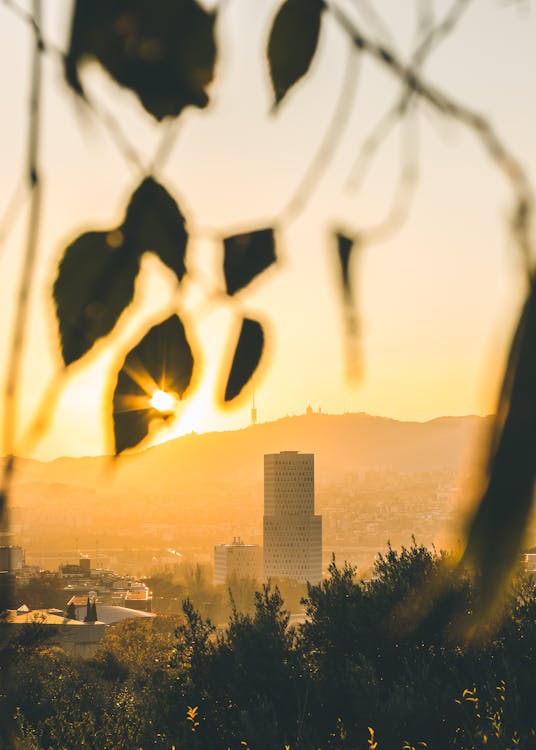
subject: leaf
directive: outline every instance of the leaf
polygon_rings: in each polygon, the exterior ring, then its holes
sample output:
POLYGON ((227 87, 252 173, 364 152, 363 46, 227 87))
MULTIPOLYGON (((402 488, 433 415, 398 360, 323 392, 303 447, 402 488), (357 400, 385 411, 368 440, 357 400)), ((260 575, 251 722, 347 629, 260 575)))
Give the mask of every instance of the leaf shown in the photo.
POLYGON ((275 251, 274 234, 272 229, 265 229, 250 233, 246 233, 229 237, 224 240, 224 270, 227 292, 230 296, 245 286, 256 276, 276 261, 275 251))
POLYGON ((136 277, 139 271, 141 254, 149 250, 155 253, 176 275, 180 282, 185 272, 184 260, 188 235, 185 228, 185 221, 175 201, 163 187, 152 178, 146 178, 132 195, 123 224, 108 231, 84 233, 68 246, 60 263, 53 291, 59 325, 63 362, 68 365, 87 353, 98 339, 110 333, 122 312, 132 302, 136 277))
POLYGON ((166 190, 152 178, 146 178, 134 193, 129 204, 123 229, 127 239, 131 239, 138 253, 146 251, 153 251, 175 274, 180 282, 186 272, 184 262, 188 236, 185 227, 185 220, 176 202, 166 190))
POLYGON ((226 386, 224 398, 225 402, 230 401, 236 397, 251 378, 257 368, 263 352, 264 344, 264 333, 260 322, 246 318, 243 320, 239 337, 226 386))
POLYGON ((341 283, 346 304, 353 304, 353 292, 349 270, 352 251, 354 247, 354 241, 343 235, 338 232, 337 239, 339 264, 341 276, 341 283))
POLYGON ((536 290, 536 282, 533 281, 514 336, 504 378, 496 429, 492 441, 487 484, 469 529, 467 543, 462 562, 470 564, 477 573, 481 602, 481 617, 487 614, 505 583, 515 563, 525 533, 532 504, 536 466, 534 447, 536 443, 536 290))
POLYGON ((145 109, 159 121, 167 116, 177 116, 188 104, 202 108, 209 103, 205 88, 213 78, 216 55, 214 32, 215 14, 207 12, 194 0, 124 0, 120 2, 108 0, 76 0, 69 44, 65 62, 66 80, 76 92, 83 96, 83 90, 79 77, 80 66, 87 59, 97 59, 119 85, 129 88, 136 93, 145 109))
POLYGON ((362 376, 362 357, 360 341, 360 329, 352 280, 350 269, 352 258, 359 246, 358 240, 350 238, 340 233, 336 233, 337 245, 337 255, 342 293, 343 309, 346 338, 346 373, 349 380, 357 382, 362 376))
POLYGON ((271 31, 268 46, 268 57, 271 80, 275 96, 275 107, 279 104, 290 88, 306 74, 310 66, 317 48, 319 38, 321 14, 325 7, 323 0, 285 0, 276 16, 271 31))
POLYGON ((82 235, 67 247, 59 268, 53 291, 59 325, 63 362, 68 365, 81 357, 92 347, 96 340, 108 334, 112 329, 123 311, 133 299, 135 281, 139 268, 139 256, 123 245, 124 236, 120 230, 109 232, 89 232, 82 235))
POLYGON ((183 324, 177 315, 173 315, 165 321, 151 328, 142 340, 128 353, 119 371, 113 397, 113 421, 116 456, 128 448, 138 445, 148 434, 150 422, 156 418, 164 420, 169 416, 169 412, 160 412, 150 404, 155 391, 161 390, 180 399, 190 384, 192 376, 194 360, 183 324))

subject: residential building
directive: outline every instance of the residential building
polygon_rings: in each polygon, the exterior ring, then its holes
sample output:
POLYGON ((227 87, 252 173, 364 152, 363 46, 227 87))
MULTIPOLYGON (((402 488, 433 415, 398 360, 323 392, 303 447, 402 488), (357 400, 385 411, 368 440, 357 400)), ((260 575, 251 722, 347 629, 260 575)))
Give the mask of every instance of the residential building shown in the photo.
POLYGON ((251 544, 246 544, 239 538, 234 537, 232 544, 223 544, 214 546, 214 584, 223 584, 232 578, 251 578, 258 581, 262 579, 263 570, 262 559, 262 549, 259 545, 251 544))
POLYGON ((13 573, 19 572, 24 567, 25 559, 24 550, 19 546, 0 546, 0 571, 3 571, 13 573))
POLYGON ((21 636, 25 632, 30 632, 30 628, 35 628, 35 635, 48 645, 58 646, 71 656, 87 658, 94 656, 105 631, 106 625, 100 621, 85 622, 69 618, 57 610, 30 610, 25 604, 15 610, 7 610, 4 614, 0 629, 9 637, 21 636))

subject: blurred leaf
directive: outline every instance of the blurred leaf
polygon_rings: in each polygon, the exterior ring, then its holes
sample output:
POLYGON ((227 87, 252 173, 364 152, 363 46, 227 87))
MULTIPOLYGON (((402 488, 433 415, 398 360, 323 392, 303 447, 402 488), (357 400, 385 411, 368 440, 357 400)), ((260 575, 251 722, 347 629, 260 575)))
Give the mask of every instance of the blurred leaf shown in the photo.
POLYGON ((339 265, 341 276, 341 280, 345 302, 350 305, 353 301, 353 291, 349 271, 351 254, 354 247, 354 241, 339 233, 337 237, 339 265))
POLYGON ((151 328, 147 334, 127 355, 119 371, 113 397, 113 420, 116 455, 128 448, 138 445, 148 434, 150 421, 156 418, 165 420, 170 414, 157 411, 151 404, 151 399, 155 391, 160 390, 175 396, 180 399, 190 384, 193 370, 193 356, 182 322, 176 314, 165 321, 151 328))
POLYGON ((119 227, 106 232, 88 232, 76 239, 66 250, 60 264, 53 291, 59 325, 63 359, 66 365, 76 361, 88 351, 98 339, 110 333, 122 312, 132 301, 136 276, 139 272, 140 256, 146 251, 153 251, 169 267, 174 271, 180 282, 185 272, 184 260, 187 240, 184 219, 176 203, 166 190, 151 178, 146 178, 134 193, 128 206, 124 223, 119 227))
POLYGON ((66 79, 77 93, 83 95, 83 91, 79 78, 80 64, 87 59, 97 59, 119 84, 133 90, 138 96, 144 108, 158 120, 168 116, 177 116, 188 104, 202 108, 208 104, 208 98, 205 89, 213 78, 216 53, 214 34, 215 14, 208 13, 194 0, 84 0, 76 0, 69 45, 65 63, 66 79))
POLYGON ((477 573, 481 598, 482 616, 493 605, 513 568, 524 537, 532 504, 536 466, 536 286, 533 282, 515 334, 505 374, 498 417, 498 424, 492 447, 487 485, 469 529, 466 548, 462 562, 470 564, 477 573))
POLYGON ((179 281, 184 277, 185 269, 184 260, 188 236, 185 227, 185 220, 176 202, 166 190, 152 178, 146 178, 133 195, 129 204, 123 229, 128 241, 131 237, 140 255, 143 251, 152 251, 159 257, 164 264, 174 271, 179 281))
POLYGON ((53 291, 58 319, 63 360, 68 365, 81 357, 92 347, 96 340, 108 334, 112 329, 123 311, 133 299, 135 281, 139 268, 139 256, 123 244, 123 234, 119 229, 111 232, 89 232, 82 235, 67 247, 59 268, 53 291))
POLYGON ((250 233, 246 233, 229 237, 224 240, 224 270, 227 292, 230 296, 245 286, 276 260, 275 251, 274 234, 271 228, 250 233))
POLYGON ((226 403, 236 397, 251 378, 257 368, 263 352, 264 344, 264 332, 259 322, 246 318, 243 321, 229 376, 226 386, 224 399, 226 403))
POLYGON ((360 329, 350 268, 352 259, 359 248, 359 242, 355 239, 351 239, 340 233, 336 233, 338 266, 343 300, 343 309, 346 338, 346 374, 349 381, 358 382, 362 376, 362 355, 360 341, 360 329))
POLYGON ((279 104, 290 88, 306 74, 310 66, 316 50, 319 37, 321 14, 325 7, 323 0, 285 0, 277 14, 271 30, 268 46, 268 58, 270 69, 271 80, 275 96, 275 106, 279 104))

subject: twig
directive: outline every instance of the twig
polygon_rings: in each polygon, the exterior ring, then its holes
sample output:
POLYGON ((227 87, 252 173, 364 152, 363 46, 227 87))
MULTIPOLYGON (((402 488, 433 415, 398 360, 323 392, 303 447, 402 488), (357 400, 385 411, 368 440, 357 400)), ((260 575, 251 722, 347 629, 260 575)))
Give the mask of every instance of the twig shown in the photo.
POLYGON ((326 133, 318 150, 308 167, 292 198, 281 213, 279 219, 280 223, 291 221, 300 213, 330 161, 351 113, 360 69, 360 58, 356 55, 355 49, 349 47, 344 76, 335 110, 326 133))
POLYGON ((40 122, 42 74, 42 57, 43 47, 39 29, 41 17, 41 0, 33 0, 32 12, 35 22, 33 26, 35 38, 31 72, 31 79, 29 127, 27 150, 27 176, 31 193, 26 245, 23 262, 21 279, 17 296, 12 339, 7 362, 7 373, 4 394, 3 447, 6 457, 2 472, 0 495, 0 532, 5 541, 9 530, 8 501, 15 464, 14 445, 17 423, 18 392, 26 332, 29 296, 34 275, 41 216, 41 182, 39 168, 40 122))
POLYGON ((0 0, 0 1, 6 8, 12 12, 14 16, 24 23, 30 26, 35 36, 39 38, 42 52, 51 52, 63 60, 64 58, 64 52, 57 46, 45 40, 39 23, 32 12, 29 12, 12 0, 0 0))
POLYGON ((424 37, 434 26, 434 13, 433 0, 416 0, 416 29, 417 37, 420 38, 424 37))
POLYGON ((43 393, 31 420, 30 424, 17 447, 17 453, 27 455, 32 453, 35 447, 46 431, 53 415, 59 398, 72 372, 69 366, 59 368, 53 375, 43 393))
POLYGON ((120 125, 116 117, 101 103, 90 97, 86 92, 84 102, 88 105, 89 109, 101 122, 105 127, 112 141, 128 163, 134 166, 144 176, 147 172, 147 168, 135 147, 130 142, 120 125))
POLYGON ((357 0, 356 5, 358 11, 366 22, 373 28, 375 28, 378 39, 386 43, 390 44, 392 48, 396 48, 396 43, 393 34, 376 9, 370 0, 357 0))
POLYGON ((0 255, 4 249, 4 245, 15 225, 24 205, 25 201, 27 188, 25 179, 21 178, 12 195, 7 204, 6 208, 0 221, 0 255))
POLYGON ((350 173, 345 186, 348 191, 352 193, 357 193, 362 186, 368 171, 376 154, 387 136, 398 120, 400 115, 400 102, 398 102, 387 110, 365 139, 354 163, 351 168, 350 173))
POLYGON ((424 81, 413 66, 404 64, 396 55, 382 45, 374 43, 367 39, 351 19, 333 2, 329 2, 328 7, 340 25, 352 39, 357 48, 367 54, 383 67, 385 67, 425 102, 440 113, 457 121, 473 132, 489 155, 512 186, 515 198, 512 213, 512 231, 522 256, 528 281, 530 282, 532 262, 532 241, 531 237, 534 200, 530 182, 521 164, 501 140, 492 126, 481 114, 462 104, 432 85, 424 81))
POLYGON ((405 120, 402 133, 400 153, 401 163, 398 183, 391 206, 383 220, 376 225, 368 229, 360 230, 359 236, 364 246, 383 241, 402 227, 408 216, 413 194, 418 183, 419 172, 418 165, 418 135, 416 115, 405 120))
POLYGON ((152 174, 158 171, 160 167, 167 159, 174 146, 182 120, 177 120, 177 118, 170 118, 166 125, 161 139, 158 145, 154 156, 148 168, 148 173, 152 174))
MULTIPOLYGON (((400 117, 405 115, 414 93, 413 89, 404 88, 403 92, 380 119, 365 140, 351 168, 346 187, 349 192, 355 193, 360 189, 371 163, 385 139, 400 117)), ((455 0, 439 24, 429 30, 414 52, 412 58, 412 64, 419 72, 429 54, 453 29, 460 19, 463 12, 473 0, 455 0)))
POLYGON ((412 56, 412 66, 420 67, 432 50, 436 46, 450 34, 458 23, 461 17, 473 0, 454 0, 440 23, 435 26, 431 26, 424 35, 422 40, 418 45, 416 50, 412 56))

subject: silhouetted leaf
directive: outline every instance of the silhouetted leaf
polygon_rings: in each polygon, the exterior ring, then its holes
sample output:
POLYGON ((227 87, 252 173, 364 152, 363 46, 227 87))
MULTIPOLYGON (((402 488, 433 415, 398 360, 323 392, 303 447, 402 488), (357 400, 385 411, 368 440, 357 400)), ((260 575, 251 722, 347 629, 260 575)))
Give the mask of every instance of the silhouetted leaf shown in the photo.
POLYGON ((354 241, 339 233, 337 234, 338 252, 339 264, 340 268, 343 293, 346 303, 352 303, 353 299, 353 291, 349 271, 351 254, 354 247, 354 241))
POLYGON ((477 573, 482 603, 482 614, 486 614, 511 571, 523 540, 532 503, 536 468, 536 286, 533 282, 515 334, 505 374, 499 411, 507 413, 498 415, 499 425, 493 440, 487 485, 470 527, 463 561, 471 564, 477 573))
POLYGON ((262 327, 259 322, 251 319, 244 318, 226 386, 224 398, 226 402, 230 401, 238 395, 254 373, 262 356, 264 345, 264 335, 262 327))
POLYGON ((146 178, 133 195, 127 210, 126 220, 123 229, 128 241, 132 241, 138 252, 151 251, 158 255, 164 264, 174 271, 179 281, 184 277, 185 269, 184 260, 188 236, 185 227, 185 220, 176 202, 164 188, 152 178, 146 178))
POLYGON ((107 232, 89 232, 76 239, 65 251, 54 287, 54 292, 64 363, 69 364, 84 355, 98 339, 110 333, 121 314, 133 298, 135 280, 139 270, 140 256, 146 251, 153 251, 174 272, 180 282, 185 272, 184 260, 187 240, 184 219, 176 203, 166 190, 151 178, 146 178, 132 195, 123 225, 107 232))
POLYGON ((338 232, 336 236, 337 244, 337 251, 338 267, 343 299, 343 309, 346 338, 346 373, 348 378, 353 381, 359 380, 362 374, 362 358, 360 342, 360 329, 352 280, 352 276, 350 272, 352 258, 359 245, 356 239, 351 239, 338 232))
POLYGON ((177 315, 173 315, 164 322, 153 327, 146 335, 127 355, 119 372, 113 396, 113 420, 116 455, 128 448, 138 445, 148 434, 149 424, 155 418, 166 419, 170 414, 157 411, 151 404, 151 399, 155 391, 160 390, 181 398, 191 382, 193 367, 193 355, 182 323, 177 315))
POLYGON ((319 35, 321 15, 325 5, 323 0, 285 0, 277 14, 271 30, 268 46, 268 57, 270 68, 271 80, 275 96, 275 105, 279 104, 288 91, 309 69, 317 47, 319 35))
POLYGON ((139 257, 132 249, 124 245, 124 237, 120 229, 109 232, 88 232, 77 238, 66 250, 60 265, 53 291, 59 325, 62 353, 65 364, 70 364, 85 354, 97 340, 110 332, 121 314, 133 298, 135 281, 139 268, 139 257))
POLYGON ((276 261, 274 237, 272 228, 250 233, 246 233, 229 237, 224 240, 224 271, 226 283, 227 293, 231 295, 245 286, 256 276, 276 261))
POLYGON ((69 48, 65 63, 66 78, 77 93, 84 95, 79 78, 79 66, 86 59, 96 58, 119 84, 133 90, 138 96, 146 110, 159 120, 167 116, 177 116, 188 104, 203 108, 209 102, 205 89, 213 77, 216 54, 214 31, 215 14, 208 13, 194 0, 102 0, 77 0, 74 11, 69 48))

